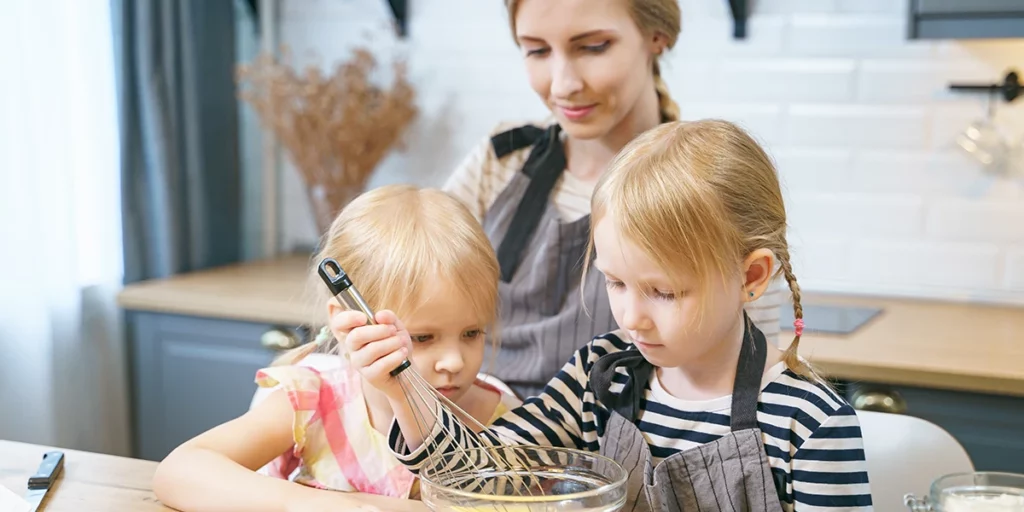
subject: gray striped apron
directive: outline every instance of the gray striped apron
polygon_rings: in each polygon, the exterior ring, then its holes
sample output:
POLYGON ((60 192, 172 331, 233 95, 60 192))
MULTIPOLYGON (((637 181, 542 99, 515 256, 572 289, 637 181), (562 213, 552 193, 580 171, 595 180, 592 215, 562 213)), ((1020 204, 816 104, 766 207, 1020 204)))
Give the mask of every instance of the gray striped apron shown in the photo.
POLYGON ((730 419, 732 432, 712 442, 673 454, 652 468, 650 448, 636 423, 641 407, 641 400, 654 368, 637 350, 627 350, 602 356, 591 370, 590 384, 599 401, 610 411, 606 422, 599 422, 600 453, 620 463, 629 472, 627 505, 623 510, 635 512, 674 511, 781 511, 782 507, 765 450, 756 417, 758 399, 767 351, 765 336, 748 320, 734 383, 730 419), (621 393, 611 393, 609 389, 617 367, 625 368, 629 376, 621 393))
POLYGON ((582 275, 582 265, 590 227, 589 214, 573 222, 563 222, 550 198, 551 192, 564 171, 567 163, 559 136, 560 126, 553 124, 546 129, 528 124, 491 137, 492 146, 499 159, 515 151, 530 147, 529 157, 485 214, 483 226, 497 254, 501 270, 500 295, 500 350, 485 361, 494 362, 486 371, 501 379, 523 398, 537 395, 577 350, 595 336, 614 330, 616 325, 610 310, 603 278, 593 268, 586 277, 582 275), (586 313, 579 287, 585 280, 586 313))

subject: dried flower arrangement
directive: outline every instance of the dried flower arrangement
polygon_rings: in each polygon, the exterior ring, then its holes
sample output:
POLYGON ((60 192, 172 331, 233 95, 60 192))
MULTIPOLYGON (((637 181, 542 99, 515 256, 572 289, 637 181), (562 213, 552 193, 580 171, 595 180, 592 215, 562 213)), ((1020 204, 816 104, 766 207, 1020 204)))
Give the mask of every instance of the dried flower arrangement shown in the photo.
POLYGON ((371 76, 377 67, 377 59, 366 47, 355 47, 349 60, 337 64, 331 75, 325 75, 317 66, 309 66, 300 72, 288 63, 287 51, 283 51, 281 60, 264 54, 250 64, 239 66, 236 74, 240 87, 240 97, 254 108, 265 127, 269 128, 286 151, 305 182, 319 233, 324 233, 339 210, 364 189, 379 162, 393 149, 401 149, 403 135, 418 113, 415 103, 415 90, 408 81, 406 63, 400 59, 393 61, 393 79, 390 87, 385 88, 373 82, 371 76))

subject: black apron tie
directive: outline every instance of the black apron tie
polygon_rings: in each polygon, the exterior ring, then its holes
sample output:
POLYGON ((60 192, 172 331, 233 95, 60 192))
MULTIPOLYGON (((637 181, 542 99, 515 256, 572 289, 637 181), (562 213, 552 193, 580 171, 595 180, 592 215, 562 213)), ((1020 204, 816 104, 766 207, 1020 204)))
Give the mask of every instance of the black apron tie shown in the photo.
POLYGON ((492 145, 500 158, 502 151, 507 152, 517 144, 523 144, 531 138, 535 138, 531 152, 521 171, 530 177, 530 181, 512 218, 508 231, 498 247, 497 253, 502 281, 510 282, 522 258, 522 254, 545 212, 550 194, 565 168, 567 163, 559 135, 561 127, 557 124, 552 124, 547 130, 538 133, 536 128, 529 129, 525 127, 492 137, 492 145))
POLYGON ((611 410, 616 412, 631 422, 635 422, 639 416, 640 403, 654 367, 643 356, 637 349, 629 349, 604 355, 597 360, 591 370, 590 383, 597 399, 611 410), (609 391, 618 367, 624 368, 628 375, 628 379, 623 389, 616 394, 609 391))
MULTIPOLYGON (((625 350, 604 355, 595 362, 590 375, 590 385, 598 400, 610 410, 616 412, 631 422, 636 422, 640 413, 640 404, 654 368, 639 351, 632 347, 625 350), (618 367, 625 368, 628 377, 624 387, 619 393, 612 393, 610 389, 618 367)), ((766 338, 744 312, 744 335, 737 366, 732 395, 730 425, 732 432, 757 427, 757 405, 767 352, 766 338)))

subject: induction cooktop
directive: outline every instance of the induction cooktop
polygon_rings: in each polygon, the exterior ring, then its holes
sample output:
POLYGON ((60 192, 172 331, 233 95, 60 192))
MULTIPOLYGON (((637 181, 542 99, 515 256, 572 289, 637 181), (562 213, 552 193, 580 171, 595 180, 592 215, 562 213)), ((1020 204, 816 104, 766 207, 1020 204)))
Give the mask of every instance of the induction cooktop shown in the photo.
MULTIPOLYGON (((849 334, 854 332, 882 313, 883 308, 828 305, 819 305, 809 304, 803 306, 804 332, 809 333, 844 334, 849 334)), ((780 321, 782 328, 790 330, 793 328, 794 316, 793 309, 786 304, 782 308, 780 321)))

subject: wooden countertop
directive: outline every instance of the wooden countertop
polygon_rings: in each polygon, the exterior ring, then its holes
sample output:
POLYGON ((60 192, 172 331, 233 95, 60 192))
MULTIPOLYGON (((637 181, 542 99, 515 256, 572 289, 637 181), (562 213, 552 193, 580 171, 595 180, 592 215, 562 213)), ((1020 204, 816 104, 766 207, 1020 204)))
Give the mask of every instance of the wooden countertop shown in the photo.
POLYGON ((312 256, 287 256, 278 259, 253 262, 184 274, 165 279, 147 281, 127 286, 118 296, 118 303, 127 310, 137 310, 297 326, 308 323, 319 312, 309 299, 313 291, 308 288, 312 256))
MULTIPOLYGON (((801 354, 824 373, 837 378, 946 389, 1024 396, 1024 308, 886 298, 874 298, 805 294, 804 303, 875 306, 884 308, 884 312, 851 335, 841 336, 806 333, 801 344, 801 354)), ((310 258, 304 255, 226 267, 128 286, 119 296, 120 306, 129 309, 300 326, 315 317, 318 308, 307 301, 310 258)))
MULTIPOLYGON (((38 468, 44 453, 54 450, 65 452, 64 470, 39 506, 39 512, 173 512, 177 510, 162 505, 152 491, 151 484, 158 462, 0 440, 0 485, 19 496, 24 496, 29 478, 38 468)), ((421 501, 379 497, 373 497, 371 504, 377 509, 410 512, 427 511, 426 506, 421 501)))
POLYGON ((806 334, 802 339, 800 353, 825 374, 853 381, 857 380, 933 388, 1024 396, 1024 308, 916 300, 810 295, 804 301, 814 303, 881 307, 885 311, 849 336, 806 334))
MULTIPOLYGON (((156 462, 71 450, 60 450, 65 453, 64 470, 41 504, 40 511, 47 512, 170 512, 173 510, 160 504, 151 489, 151 481, 157 466, 156 462)), ((37 469, 44 453, 57 448, 0 440, 0 484, 21 497, 25 494, 28 479, 37 469)))

